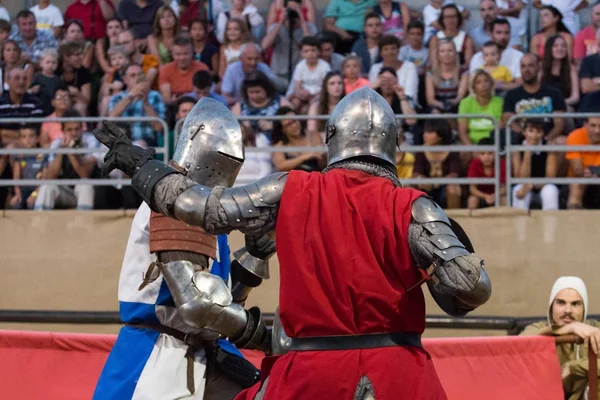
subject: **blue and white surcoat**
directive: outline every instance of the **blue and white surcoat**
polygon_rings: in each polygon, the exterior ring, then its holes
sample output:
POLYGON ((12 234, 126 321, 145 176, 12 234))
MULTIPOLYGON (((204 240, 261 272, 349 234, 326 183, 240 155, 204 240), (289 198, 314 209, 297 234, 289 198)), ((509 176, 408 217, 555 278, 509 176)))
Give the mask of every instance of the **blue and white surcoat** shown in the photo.
MULTIPOLYGON (((205 385, 206 355, 203 348, 195 353, 194 376, 195 392, 193 396, 188 389, 187 374, 187 345, 171 336, 149 329, 130 326, 123 326, 120 331, 116 342, 104 367, 95 391, 93 400, 145 400, 202 399, 205 385)), ((120 276, 118 294, 121 320, 125 323, 151 325, 162 324, 187 333, 196 331, 184 323, 178 314, 169 290, 161 274, 155 270, 155 275, 146 286, 139 290, 141 284, 150 264, 156 261, 156 256, 149 251, 149 225, 151 210, 144 202, 137 211, 133 221, 120 276)), ((217 260, 212 260, 211 273, 220 276, 229 284, 230 252, 227 235, 219 235, 217 239, 217 260)), ((222 349, 232 354, 242 357, 241 353, 228 341, 221 340, 217 343, 222 349)))

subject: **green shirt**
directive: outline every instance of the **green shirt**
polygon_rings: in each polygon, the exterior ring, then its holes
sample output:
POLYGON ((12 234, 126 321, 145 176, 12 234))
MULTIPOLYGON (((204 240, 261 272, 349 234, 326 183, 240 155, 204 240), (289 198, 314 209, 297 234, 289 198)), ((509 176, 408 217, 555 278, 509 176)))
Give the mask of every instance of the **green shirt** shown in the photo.
POLYGON ((331 0, 325 12, 324 18, 336 18, 335 25, 338 27, 347 31, 362 32, 363 30, 364 19, 367 12, 378 4, 377 0, 359 0, 355 2, 351 0, 331 0))
MULTIPOLYGON (((499 97, 493 96, 489 104, 484 107, 479 104, 474 96, 469 96, 460 101, 458 112, 460 114, 484 114, 489 115, 496 119, 499 122, 502 116, 503 106, 503 100, 499 97)), ((476 144, 483 138, 492 137, 493 139, 494 124, 492 120, 481 118, 474 118, 472 119, 468 119, 468 135, 472 142, 476 144)))

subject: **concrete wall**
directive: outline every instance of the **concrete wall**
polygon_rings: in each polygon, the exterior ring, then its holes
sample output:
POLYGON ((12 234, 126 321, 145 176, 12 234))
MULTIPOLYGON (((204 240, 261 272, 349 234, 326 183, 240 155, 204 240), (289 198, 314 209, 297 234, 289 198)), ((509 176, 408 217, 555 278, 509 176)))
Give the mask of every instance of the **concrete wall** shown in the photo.
MULTIPOLYGON (((83 310, 117 310, 117 283, 132 216, 132 212, 85 212, 65 211, 43 212, 12 211, 0 216, 0 309, 83 310)), ((600 309, 594 295, 600 292, 600 280, 596 279, 600 253, 598 242, 597 228, 600 224, 600 213, 592 211, 535 212, 528 216, 505 208, 478 213, 474 215, 461 211, 452 213, 470 235, 477 252, 483 256, 493 283, 493 294, 489 303, 477 310, 473 315, 490 315, 523 316, 542 315, 546 312, 550 287, 557 277, 563 275, 578 275, 586 281, 590 295, 590 313, 600 313, 600 309)), ((266 312, 273 312, 278 302, 279 265, 275 258, 271 263, 272 278, 251 294, 249 305, 258 305, 266 312)), ((38 329, 45 330, 51 329, 94 332, 114 332, 118 327, 28 325, 0 324, 0 328, 38 329)), ((231 246, 234 250, 243 244, 240 233, 231 233, 231 246)), ((428 296, 428 314, 443 314, 428 296)), ((447 332, 431 331, 429 335, 470 334, 474 332, 447 332)))

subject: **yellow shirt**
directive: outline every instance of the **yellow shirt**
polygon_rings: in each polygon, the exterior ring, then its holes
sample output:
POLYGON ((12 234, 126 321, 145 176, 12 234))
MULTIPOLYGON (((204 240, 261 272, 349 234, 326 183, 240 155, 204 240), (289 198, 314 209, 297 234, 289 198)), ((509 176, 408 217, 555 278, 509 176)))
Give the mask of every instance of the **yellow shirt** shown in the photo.
POLYGON ((415 161, 415 156, 410 153, 403 153, 403 156, 400 162, 396 164, 397 171, 399 179, 408 179, 412 178, 413 174, 413 170, 415 161))
POLYGON ((482 67, 482 69, 485 69, 491 75, 494 80, 509 83, 513 81, 513 78, 508 68, 505 67, 501 65, 498 65, 498 66, 494 68, 490 68, 482 67))

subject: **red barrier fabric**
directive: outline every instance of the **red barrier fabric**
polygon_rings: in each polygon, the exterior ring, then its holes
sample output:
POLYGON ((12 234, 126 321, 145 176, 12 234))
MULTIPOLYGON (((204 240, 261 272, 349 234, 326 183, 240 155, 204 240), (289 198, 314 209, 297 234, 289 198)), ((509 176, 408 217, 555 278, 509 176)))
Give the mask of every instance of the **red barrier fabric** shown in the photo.
POLYGON ((0 398, 7 399, 32 400, 36 399, 59 400, 76 400, 91 399, 100 373, 117 336, 111 335, 97 335, 39 332, 0 331, 0 398))
MULTIPOLYGON (((553 337, 482 337, 469 338, 425 339, 424 346, 431 355, 441 382, 450 400, 464 400, 477 399, 494 400, 498 399, 563 400, 560 372, 553 337)), ((116 338, 114 335, 102 335, 14 331, 0 331, 0 398, 26 400, 79 400, 91 398, 99 375, 116 338)), ((256 351, 244 351, 244 355, 255 365, 260 366, 263 355, 256 351)))
POLYGON ((428 339, 423 341, 424 346, 433 359, 435 367, 449 400, 469 400, 473 399, 498 400, 564 400, 560 368, 553 337, 534 336, 489 337, 428 339))

